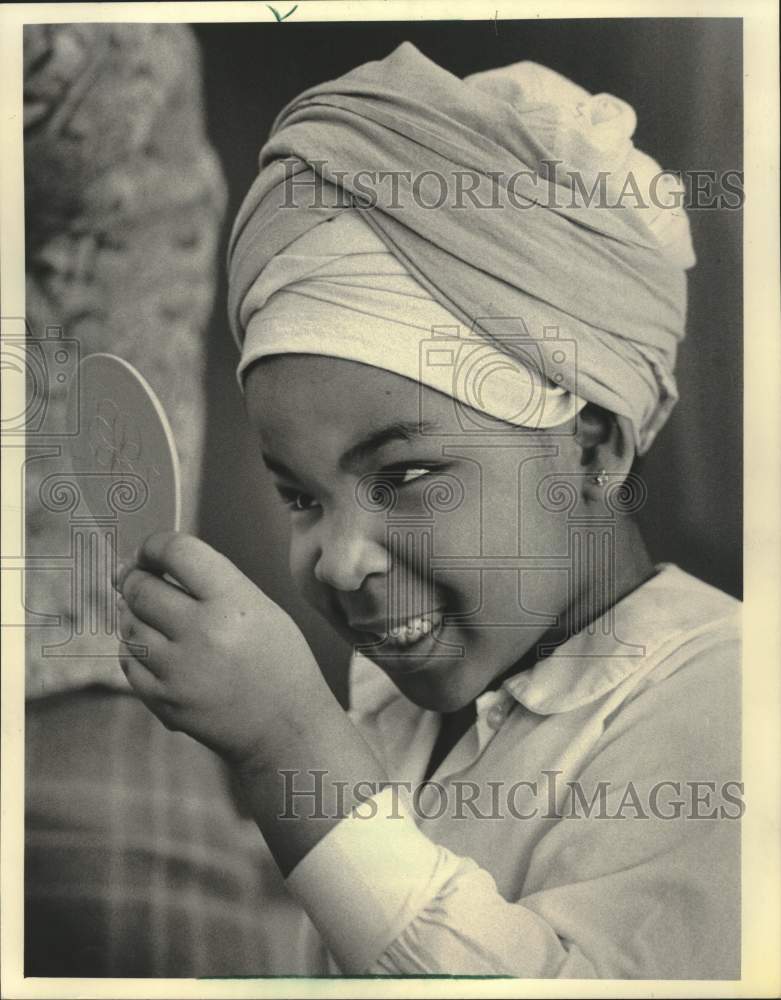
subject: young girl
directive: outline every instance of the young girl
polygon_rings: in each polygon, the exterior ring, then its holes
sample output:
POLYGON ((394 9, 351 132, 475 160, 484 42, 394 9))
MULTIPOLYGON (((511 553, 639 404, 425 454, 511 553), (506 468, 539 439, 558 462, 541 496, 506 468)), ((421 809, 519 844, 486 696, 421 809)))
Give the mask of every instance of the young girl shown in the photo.
POLYGON ((675 405, 674 358, 685 320, 685 270, 694 263, 687 222, 671 182, 631 143, 635 113, 618 98, 590 95, 551 71, 525 62, 458 81, 406 43, 388 57, 300 95, 278 118, 230 241, 230 311, 241 352, 239 379, 263 457, 291 514, 290 569, 304 596, 355 649, 349 716, 333 698, 296 624, 225 559, 195 537, 152 535, 117 576, 123 637, 148 648, 145 658, 123 657, 123 669, 138 694, 166 725, 192 735, 231 763, 269 848, 301 910, 307 944, 286 971, 551 977, 729 978, 739 975, 739 703, 737 602, 671 565, 653 566, 631 514, 644 502, 645 486, 631 470, 675 405))

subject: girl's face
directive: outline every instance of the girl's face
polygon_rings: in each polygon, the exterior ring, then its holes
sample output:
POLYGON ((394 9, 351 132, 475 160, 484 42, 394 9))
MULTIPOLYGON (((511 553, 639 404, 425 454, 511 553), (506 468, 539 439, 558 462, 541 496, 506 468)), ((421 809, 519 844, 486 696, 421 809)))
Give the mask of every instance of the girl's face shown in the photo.
POLYGON ((579 453, 571 434, 558 435, 513 427, 457 405, 450 397, 398 375, 350 361, 310 355, 282 355, 257 363, 246 376, 245 397, 248 415, 259 436, 263 458, 290 513, 290 569, 300 591, 346 640, 379 665, 411 701, 436 711, 453 711, 469 703, 555 623, 567 602, 567 521, 549 488, 552 478, 578 470, 579 453))

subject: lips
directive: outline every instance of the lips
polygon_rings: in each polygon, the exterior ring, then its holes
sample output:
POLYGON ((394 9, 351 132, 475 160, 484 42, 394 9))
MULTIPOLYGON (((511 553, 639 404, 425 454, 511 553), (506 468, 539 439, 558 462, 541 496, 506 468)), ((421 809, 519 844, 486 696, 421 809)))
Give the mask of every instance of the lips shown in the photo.
POLYGON ((441 610, 436 609, 430 612, 412 617, 402 621, 397 621, 388 628, 387 622, 357 623, 351 623, 351 628, 356 631, 371 634, 379 639, 384 639, 389 643, 399 648, 408 648, 435 631, 442 625, 443 615, 441 610))

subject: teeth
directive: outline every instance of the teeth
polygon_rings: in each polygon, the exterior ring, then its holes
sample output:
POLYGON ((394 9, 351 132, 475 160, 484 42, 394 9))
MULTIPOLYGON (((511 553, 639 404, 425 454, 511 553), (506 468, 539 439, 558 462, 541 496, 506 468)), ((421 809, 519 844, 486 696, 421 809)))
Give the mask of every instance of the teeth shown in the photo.
POLYGON ((418 616, 408 620, 406 623, 391 627, 389 631, 389 640, 399 647, 409 646, 418 641, 424 636, 430 635, 441 622, 441 616, 435 613, 431 615, 418 616))

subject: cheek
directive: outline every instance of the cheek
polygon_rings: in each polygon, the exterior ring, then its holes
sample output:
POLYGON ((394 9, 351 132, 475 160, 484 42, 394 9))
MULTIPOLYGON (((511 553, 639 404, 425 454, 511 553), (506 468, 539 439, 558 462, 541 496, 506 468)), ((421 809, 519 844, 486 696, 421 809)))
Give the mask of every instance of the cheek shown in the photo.
POLYGON ((481 514, 481 500, 479 489, 470 488, 469 484, 464 483, 451 506, 434 511, 433 524, 433 541, 432 548, 434 556, 463 558, 472 556, 479 557, 483 551, 483 518, 481 514))
POLYGON ((519 548, 522 556, 539 559, 544 563, 548 557, 554 566, 569 554, 568 526, 570 519, 567 504, 570 497, 569 491, 559 490, 541 498, 535 490, 525 490, 520 496, 520 515, 519 548))
POLYGON ((311 596, 317 591, 317 582, 314 576, 315 554, 313 545, 304 532, 295 528, 295 526, 291 528, 288 553, 288 563, 290 575, 296 587, 303 596, 311 602, 311 596))

